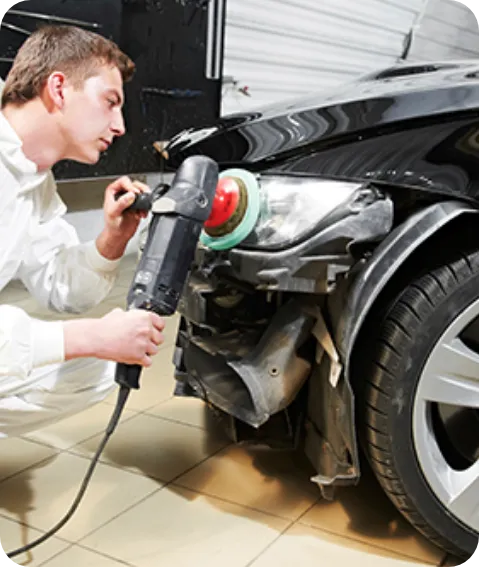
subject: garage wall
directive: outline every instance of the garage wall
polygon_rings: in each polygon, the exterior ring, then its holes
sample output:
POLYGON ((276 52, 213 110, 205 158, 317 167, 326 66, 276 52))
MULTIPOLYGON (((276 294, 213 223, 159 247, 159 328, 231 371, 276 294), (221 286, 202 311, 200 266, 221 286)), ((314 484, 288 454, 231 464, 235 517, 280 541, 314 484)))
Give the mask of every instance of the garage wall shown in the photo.
POLYGON ((478 23, 472 11, 462 3, 451 0, 430 0, 427 5, 423 16, 414 35, 410 53, 408 58, 413 60, 424 59, 458 59, 474 57, 479 57, 479 28, 478 23))
POLYGON ((416 36, 411 46, 409 58, 425 59, 479 56, 479 37, 476 20, 472 12, 463 5, 450 0, 323 0, 227 0, 226 28, 225 35, 224 85, 222 111, 223 115, 252 108, 334 86, 366 72, 396 63, 403 51, 408 33, 416 25, 416 36), (249 97, 239 91, 248 86, 249 97))

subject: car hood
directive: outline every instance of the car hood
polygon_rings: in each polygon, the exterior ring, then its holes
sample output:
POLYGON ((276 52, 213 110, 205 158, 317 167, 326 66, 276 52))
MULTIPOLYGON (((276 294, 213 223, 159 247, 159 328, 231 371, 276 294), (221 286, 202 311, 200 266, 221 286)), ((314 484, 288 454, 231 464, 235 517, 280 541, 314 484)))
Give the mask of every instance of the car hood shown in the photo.
POLYGON ((257 110, 228 116, 205 128, 185 130, 173 138, 167 146, 170 165, 175 169, 188 155, 199 154, 207 155, 224 166, 251 164, 260 168, 269 163, 303 153, 313 146, 315 150, 330 146, 333 141, 361 139, 364 134, 374 135, 385 128, 399 129, 414 126, 414 121, 424 124, 424 120, 439 122, 443 116, 455 113, 462 115, 479 111, 479 60, 468 60, 408 65, 402 64, 369 74, 333 89, 282 103, 263 107, 257 110))

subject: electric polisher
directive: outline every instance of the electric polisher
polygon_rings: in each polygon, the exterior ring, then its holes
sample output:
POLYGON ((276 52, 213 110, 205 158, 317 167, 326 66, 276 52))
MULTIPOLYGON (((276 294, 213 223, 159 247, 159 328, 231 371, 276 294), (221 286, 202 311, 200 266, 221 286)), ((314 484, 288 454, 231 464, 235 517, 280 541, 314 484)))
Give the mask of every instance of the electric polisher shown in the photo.
MULTIPOLYGON (((260 211, 260 196, 259 185, 255 175, 248 171, 241 169, 227 169, 220 174, 210 214, 205 222, 200 237, 200 243, 214 250, 223 250, 230 249, 242 242, 251 233, 258 219, 260 211)), ((127 210, 147 211, 151 210, 157 198, 157 194, 155 190, 153 193, 142 193, 137 196, 134 202, 127 210)), ((117 195, 123 195, 124 191, 117 195)))

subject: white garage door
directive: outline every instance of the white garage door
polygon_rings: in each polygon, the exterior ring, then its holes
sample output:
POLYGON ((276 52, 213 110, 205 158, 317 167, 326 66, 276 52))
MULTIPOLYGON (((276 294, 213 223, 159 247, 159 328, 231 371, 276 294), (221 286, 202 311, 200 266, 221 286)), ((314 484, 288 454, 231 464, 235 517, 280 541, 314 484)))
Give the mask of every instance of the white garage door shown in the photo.
POLYGON ((427 7, 415 33, 408 59, 416 60, 448 59, 479 58, 479 28, 477 20, 471 10, 462 3, 451 0, 429 0, 427 7))
POLYGON ((409 58, 415 59, 422 58, 426 59, 474 56, 478 53, 477 21, 471 11, 452 0, 335 0, 231 0, 227 0, 222 114, 251 109, 273 102, 334 86, 366 72, 396 63, 403 52, 408 33, 417 24, 416 36, 411 46, 409 58))

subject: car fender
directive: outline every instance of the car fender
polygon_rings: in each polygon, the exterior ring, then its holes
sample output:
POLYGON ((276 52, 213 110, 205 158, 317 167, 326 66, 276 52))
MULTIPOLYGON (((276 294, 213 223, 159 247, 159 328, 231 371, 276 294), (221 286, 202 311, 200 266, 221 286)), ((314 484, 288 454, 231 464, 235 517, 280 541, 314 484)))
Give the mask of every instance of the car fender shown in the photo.
MULTIPOLYGON (((331 380, 326 380, 323 391, 316 395, 313 405, 319 407, 319 417, 323 416, 326 421, 322 425, 323 436, 331 444, 335 438, 334 454, 342 454, 348 451, 351 459, 350 468, 346 471, 341 468, 341 461, 332 459, 327 467, 320 463, 322 452, 317 450, 310 451, 313 464, 317 462, 318 475, 314 480, 323 488, 339 483, 351 484, 357 481, 361 475, 356 420, 355 384, 353 379, 352 362, 356 343, 369 315, 388 283, 392 281, 404 264, 416 252, 449 224, 461 217, 479 215, 479 210, 469 203, 457 200, 449 200, 429 205, 412 215, 404 222, 397 226, 385 237, 367 260, 344 282, 344 286, 336 296, 336 300, 329 304, 334 341, 342 367, 341 379, 345 383, 336 386, 330 385, 331 380), (340 441, 337 442, 335 412, 341 414, 340 441)), ((317 412, 308 418, 313 422, 319 418, 317 412)), ((316 436, 310 434, 310 445, 316 436)))
POLYGON ((399 269, 412 255, 416 251, 432 237, 454 220, 463 215, 479 215, 479 210, 467 202, 455 200, 449 200, 427 206, 409 217, 405 222, 398 226, 382 241, 355 279, 348 291, 344 307, 337 325, 335 335, 338 350, 343 361, 345 378, 349 381, 350 377, 351 356, 358 337, 367 317, 382 291, 397 273, 399 269))

